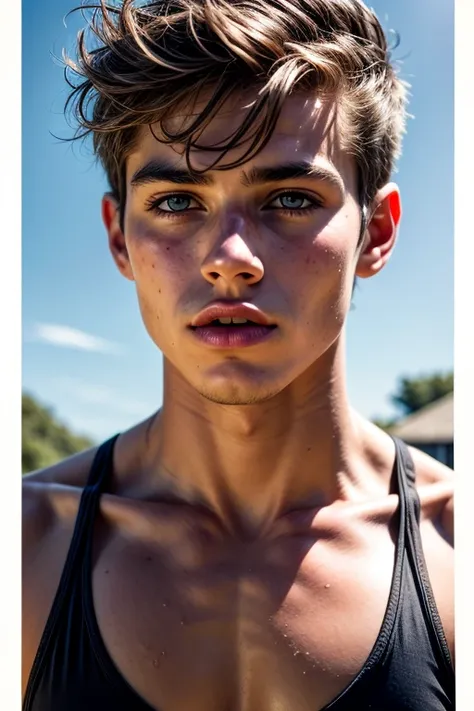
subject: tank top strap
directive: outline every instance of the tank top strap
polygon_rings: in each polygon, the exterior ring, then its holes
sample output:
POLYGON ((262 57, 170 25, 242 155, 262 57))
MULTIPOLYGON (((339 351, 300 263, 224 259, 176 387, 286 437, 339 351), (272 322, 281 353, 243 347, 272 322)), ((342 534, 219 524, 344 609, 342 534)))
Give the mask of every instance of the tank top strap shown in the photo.
POLYGON ((414 463, 407 445, 397 438, 393 437, 395 443, 399 484, 399 495, 404 497, 406 504, 406 551, 413 575, 421 607, 432 641, 434 649, 438 652, 438 657, 450 676, 454 673, 450 654, 443 628, 433 593, 424 556, 420 530, 420 520, 421 508, 420 499, 416 487, 416 473, 414 463))
POLYGON ((69 579, 79 572, 80 562, 89 538, 91 537, 95 518, 95 513, 99 499, 105 484, 113 469, 113 453, 115 443, 119 435, 117 434, 99 446, 95 455, 87 481, 82 493, 72 539, 66 560, 59 588, 63 585, 67 586, 69 579))
POLYGON ((66 560, 60 585, 67 587, 69 582, 80 569, 80 562, 83 556, 88 540, 92 535, 97 505, 105 484, 113 468, 113 453, 115 443, 119 435, 117 434, 99 446, 95 455, 87 481, 82 493, 72 539, 66 560))
POLYGON ((404 520, 405 530, 405 539, 406 541, 409 527, 409 518, 414 516, 417 523, 419 521, 420 509, 420 503, 415 484, 415 474, 414 465, 409 450, 404 442, 395 437, 392 437, 395 447, 396 456, 395 463, 398 490, 398 494, 400 498, 400 508, 404 509, 406 513, 404 520))
POLYGON ((100 445, 97 450, 95 455, 86 484, 85 489, 92 490, 100 495, 108 477, 112 472, 113 467, 112 464, 114 448, 116 442, 120 434, 117 434, 112 437, 100 445))

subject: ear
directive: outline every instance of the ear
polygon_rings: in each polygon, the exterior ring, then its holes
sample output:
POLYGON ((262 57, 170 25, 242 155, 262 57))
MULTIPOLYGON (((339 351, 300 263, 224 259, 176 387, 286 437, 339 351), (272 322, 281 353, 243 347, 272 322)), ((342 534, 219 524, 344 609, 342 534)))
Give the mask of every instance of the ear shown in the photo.
POLYGON ((399 190, 395 183, 390 183, 380 190, 375 197, 366 231, 366 235, 359 256, 355 273, 357 277, 368 278, 378 273, 385 265, 390 257, 396 242, 401 215, 401 202, 399 190))
POLYGON ((130 261, 126 244, 125 236, 120 223, 120 211, 119 204, 115 197, 110 193, 106 193, 103 197, 102 202, 102 219, 108 235, 109 248, 116 264, 121 274, 130 280, 134 280, 133 272, 130 261))

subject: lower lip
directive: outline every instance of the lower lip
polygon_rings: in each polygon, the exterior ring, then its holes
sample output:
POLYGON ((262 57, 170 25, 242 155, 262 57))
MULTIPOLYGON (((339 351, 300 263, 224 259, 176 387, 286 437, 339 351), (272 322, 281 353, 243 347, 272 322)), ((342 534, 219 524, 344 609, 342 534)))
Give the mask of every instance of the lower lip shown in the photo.
POLYGON ((216 348, 227 349, 247 347, 259 344, 266 340, 275 332, 276 328, 272 326, 257 325, 253 326, 210 326, 196 327, 191 329, 195 337, 205 344, 216 348))

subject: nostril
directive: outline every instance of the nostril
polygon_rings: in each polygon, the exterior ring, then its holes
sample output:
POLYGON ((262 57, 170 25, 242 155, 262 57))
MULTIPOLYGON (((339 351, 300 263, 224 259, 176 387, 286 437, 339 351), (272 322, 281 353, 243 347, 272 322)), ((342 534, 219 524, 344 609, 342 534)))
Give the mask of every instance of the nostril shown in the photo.
POLYGON ((218 271, 211 271, 203 270, 203 275, 212 283, 219 281, 222 279, 227 282, 235 279, 247 282, 252 282, 259 281, 261 277, 258 274, 246 271, 236 271, 223 269, 218 271))

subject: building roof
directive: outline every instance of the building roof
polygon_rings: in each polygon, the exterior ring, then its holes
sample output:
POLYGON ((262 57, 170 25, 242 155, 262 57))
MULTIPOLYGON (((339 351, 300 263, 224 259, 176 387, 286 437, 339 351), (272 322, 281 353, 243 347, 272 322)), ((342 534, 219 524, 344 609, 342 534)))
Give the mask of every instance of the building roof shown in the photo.
POLYGON ((449 443, 453 442, 453 393, 450 393, 409 416, 402 420, 390 429, 390 433, 410 443, 416 444, 419 443, 449 443))

